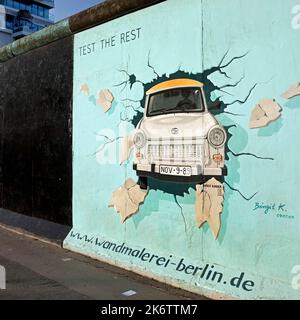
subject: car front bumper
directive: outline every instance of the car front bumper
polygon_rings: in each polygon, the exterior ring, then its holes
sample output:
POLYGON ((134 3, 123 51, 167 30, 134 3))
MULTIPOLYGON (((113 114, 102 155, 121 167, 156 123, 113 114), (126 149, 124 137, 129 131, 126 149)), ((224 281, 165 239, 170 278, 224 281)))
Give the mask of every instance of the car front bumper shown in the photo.
POLYGON ((200 182, 204 180, 208 177, 225 176, 227 175, 227 167, 217 168, 204 168, 202 171, 201 166, 193 165, 195 166, 190 166, 192 169, 192 175, 190 176, 168 175, 160 174, 159 168, 160 164, 133 164, 133 168, 137 173, 138 176, 143 177, 152 177, 163 180, 182 182, 200 182))

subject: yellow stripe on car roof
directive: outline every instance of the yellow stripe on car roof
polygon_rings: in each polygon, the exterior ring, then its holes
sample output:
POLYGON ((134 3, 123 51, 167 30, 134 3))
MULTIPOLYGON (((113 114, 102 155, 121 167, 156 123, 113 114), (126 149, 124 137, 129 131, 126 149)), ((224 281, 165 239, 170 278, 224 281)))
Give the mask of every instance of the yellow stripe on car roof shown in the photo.
POLYGON ((171 80, 165 81, 154 86, 145 93, 148 95, 161 91, 165 90, 170 89, 181 87, 203 87, 203 83, 200 82, 195 80, 189 79, 173 79, 175 80, 171 80))

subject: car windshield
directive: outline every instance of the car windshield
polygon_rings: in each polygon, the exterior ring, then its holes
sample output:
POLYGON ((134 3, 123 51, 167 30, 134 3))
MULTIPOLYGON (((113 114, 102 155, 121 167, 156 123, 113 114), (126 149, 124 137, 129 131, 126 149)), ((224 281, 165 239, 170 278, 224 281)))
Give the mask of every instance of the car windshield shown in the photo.
POLYGON ((178 88, 165 91, 154 94, 149 97, 148 107, 147 112, 147 116, 151 116, 171 113, 196 112, 203 112, 204 110, 203 101, 201 95, 201 88, 189 88, 178 88))

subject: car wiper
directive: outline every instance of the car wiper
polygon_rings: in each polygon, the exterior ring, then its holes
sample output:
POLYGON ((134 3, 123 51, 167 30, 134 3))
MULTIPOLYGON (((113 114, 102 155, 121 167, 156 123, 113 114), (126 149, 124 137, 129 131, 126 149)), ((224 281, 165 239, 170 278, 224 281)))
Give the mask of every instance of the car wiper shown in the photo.
POLYGON ((174 110, 177 108, 173 107, 168 109, 163 109, 155 111, 148 113, 151 115, 162 114, 169 113, 173 113, 168 111, 174 110))
POLYGON ((176 113, 183 112, 187 113, 194 112, 201 112, 204 110, 191 109, 183 107, 181 108, 172 107, 167 109, 156 111, 149 113, 150 117, 152 115, 160 115, 158 114, 164 115, 162 114, 176 113))

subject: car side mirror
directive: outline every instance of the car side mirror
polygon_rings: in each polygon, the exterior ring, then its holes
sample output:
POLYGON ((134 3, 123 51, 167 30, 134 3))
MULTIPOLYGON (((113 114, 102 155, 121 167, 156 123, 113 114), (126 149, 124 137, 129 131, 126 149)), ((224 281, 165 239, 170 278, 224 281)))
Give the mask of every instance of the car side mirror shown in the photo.
POLYGON ((221 109, 221 101, 217 100, 208 104, 208 110, 217 110, 221 109))

